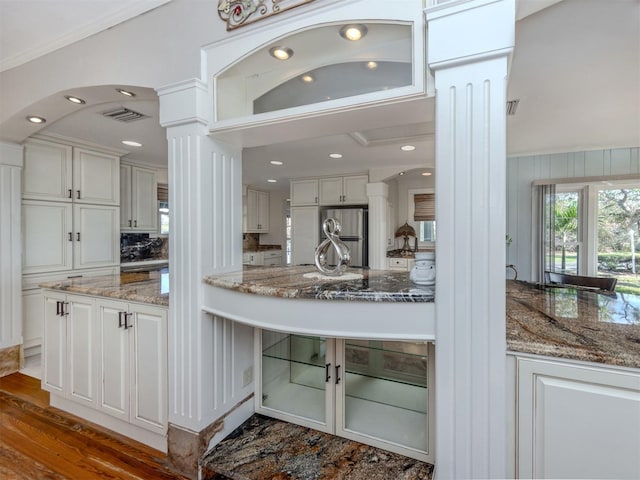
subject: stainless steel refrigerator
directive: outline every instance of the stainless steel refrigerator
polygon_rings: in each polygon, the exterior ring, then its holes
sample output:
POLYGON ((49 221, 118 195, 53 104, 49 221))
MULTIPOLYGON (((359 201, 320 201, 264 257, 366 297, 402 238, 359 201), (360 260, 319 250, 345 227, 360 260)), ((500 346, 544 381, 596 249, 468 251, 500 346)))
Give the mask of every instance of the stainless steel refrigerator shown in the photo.
MULTIPOLYGON (((340 235, 340 239, 349 247, 351 254, 351 259, 350 266, 355 267, 368 267, 368 212, 367 208, 338 208, 332 207, 321 211, 320 242, 326 238, 322 229, 322 224, 326 218, 333 218, 339 221, 342 227, 340 235)), ((335 249, 330 248, 328 254, 328 264, 333 266, 337 264, 335 253, 335 249)))

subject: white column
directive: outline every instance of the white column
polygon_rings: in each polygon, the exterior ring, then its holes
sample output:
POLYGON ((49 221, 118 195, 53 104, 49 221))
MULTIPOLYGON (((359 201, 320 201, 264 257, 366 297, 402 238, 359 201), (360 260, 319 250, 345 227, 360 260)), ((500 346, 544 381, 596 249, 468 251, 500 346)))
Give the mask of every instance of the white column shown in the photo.
POLYGON ((210 316, 202 313, 203 275, 242 270, 242 190, 240 149, 220 142, 209 136, 206 116, 210 101, 206 84, 198 80, 190 80, 160 89, 160 122, 167 130, 169 156, 169 198, 171 217, 169 248, 170 278, 170 301, 168 343, 169 353, 169 424, 194 432, 199 432, 226 413, 251 392, 251 388, 243 388, 241 369, 252 363, 252 331, 223 318, 210 316), (239 350, 248 359, 241 361, 237 359, 239 350))
POLYGON ((388 218, 387 200, 388 196, 388 185, 383 182, 367 184, 366 191, 369 201, 369 239, 368 244, 369 266, 373 269, 386 269, 387 236, 388 218))
POLYGON ((427 10, 429 44, 428 61, 435 75, 436 99, 437 284, 436 299, 436 471, 438 479, 504 478, 506 473, 506 368, 504 255, 505 251, 506 96, 508 60, 514 44, 515 0, 471 0, 437 6, 427 10))
POLYGON ((0 350, 20 345, 22 341, 21 248, 21 172, 23 161, 23 147, 16 144, 0 143, 0 291, 0 350))

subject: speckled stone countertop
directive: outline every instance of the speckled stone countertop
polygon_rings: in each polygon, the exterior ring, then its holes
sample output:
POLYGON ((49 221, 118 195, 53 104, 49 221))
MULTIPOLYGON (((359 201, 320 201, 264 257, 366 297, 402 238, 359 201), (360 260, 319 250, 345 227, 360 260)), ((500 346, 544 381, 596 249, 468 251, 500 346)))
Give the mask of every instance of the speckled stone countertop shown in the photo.
POLYGON ((507 285, 506 307, 507 319, 507 344, 510 351, 528 353, 635 368, 640 368, 640 295, 615 293, 610 295, 572 288, 543 286, 517 281, 508 280, 507 285))
POLYGON ((201 460, 201 480, 409 480, 431 480, 433 472, 433 465, 346 439, 259 415, 254 415, 219 444, 201 460))
POLYGON ((321 279, 305 278, 303 274, 318 272, 314 266, 277 267, 254 267, 246 266, 243 271, 204 277, 205 283, 217 287, 229 289, 239 292, 286 298, 328 300, 389 302, 434 302, 434 286, 419 286, 410 281, 408 272, 402 272, 386 270, 373 270, 350 268, 345 273, 363 275, 358 279, 350 279, 343 277, 337 277, 330 279, 321 279))
POLYGON ((65 280, 40 284, 42 288, 95 296, 106 297, 129 301, 165 306, 169 306, 169 274, 161 271, 150 271, 146 272, 131 272, 114 275, 66 279, 65 280))

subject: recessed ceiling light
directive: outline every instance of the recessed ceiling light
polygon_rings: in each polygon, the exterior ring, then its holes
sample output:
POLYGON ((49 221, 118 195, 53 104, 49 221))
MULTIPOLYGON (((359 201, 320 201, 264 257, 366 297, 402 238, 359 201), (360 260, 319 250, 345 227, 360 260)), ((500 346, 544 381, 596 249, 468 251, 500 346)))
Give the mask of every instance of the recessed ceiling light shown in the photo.
POLYGON ((65 98, 70 102, 76 104, 83 104, 87 103, 82 99, 78 97, 67 95, 65 95, 65 98))
POLYGON ((137 147, 141 147, 142 145, 141 143, 134 141, 128 140, 124 140, 120 143, 122 143, 129 146, 137 147))
POLYGON ((130 97, 134 97, 137 95, 134 93, 120 88, 116 88, 116 91, 122 94, 123 95, 130 97))
POLYGON ((293 56, 293 50, 287 47, 276 46, 269 49, 269 54, 273 57, 279 60, 286 60, 293 56))
POLYGON ((353 41, 357 41, 366 35, 368 30, 366 26, 361 24, 352 24, 343 26, 340 30, 340 36, 348 40, 353 41))
POLYGON ((309 74, 306 74, 301 76, 301 80, 306 83, 313 83, 315 79, 314 78, 313 76, 309 74))
POLYGON ((430 172, 425 172, 427 171, 423 172, 420 174, 423 176, 430 176, 433 174, 430 172))
POLYGON ((267 182, 272 183, 277 183, 277 180, 275 179, 268 179, 267 182))
POLYGON ((374 61, 370 61, 365 64, 367 69, 373 70, 377 68, 378 67, 378 63, 374 61))
POLYGON ((29 122, 36 124, 42 124, 46 122, 46 119, 42 117, 36 116, 28 116, 26 117, 29 122))
POLYGON ((271 163, 269 164, 276 165, 283 165, 283 162, 281 161, 273 160, 269 162, 271 163))
POLYGON ((398 175, 400 176, 404 176, 405 174, 405 172, 404 171, 400 171, 398 175))
POLYGON ((402 151, 411 151, 415 150, 416 147, 412 145, 405 145, 400 147, 402 151))
POLYGON ((330 152, 329 157, 335 159, 339 159, 343 157, 343 155, 339 153, 331 153, 330 152))

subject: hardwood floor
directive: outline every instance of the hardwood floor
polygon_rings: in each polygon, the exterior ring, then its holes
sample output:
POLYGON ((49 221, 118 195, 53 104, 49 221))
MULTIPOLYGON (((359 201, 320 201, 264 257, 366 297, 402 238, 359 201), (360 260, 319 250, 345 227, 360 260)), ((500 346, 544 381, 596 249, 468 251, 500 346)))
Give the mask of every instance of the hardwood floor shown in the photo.
POLYGON ((164 454, 125 437, 49 406, 49 394, 41 389, 39 380, 18 373, 0 378, 0 478, 22 480, 42 479, 63 480, 115 479, 168 480, 187 478, 170 471, 164 454))

